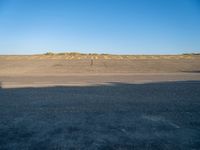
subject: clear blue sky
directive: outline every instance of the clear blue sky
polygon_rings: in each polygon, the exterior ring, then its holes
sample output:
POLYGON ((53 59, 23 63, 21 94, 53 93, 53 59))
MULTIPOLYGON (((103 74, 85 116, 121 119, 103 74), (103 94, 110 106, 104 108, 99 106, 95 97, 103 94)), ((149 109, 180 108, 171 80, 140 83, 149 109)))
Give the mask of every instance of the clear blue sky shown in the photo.
POLYGON ((0 54, 23 54, 44 53, 48 51, 57 52, 72 51, 101 53, 146 54, 169 54, 189 52, 200 52, 200 0, 0 0, 0 54))

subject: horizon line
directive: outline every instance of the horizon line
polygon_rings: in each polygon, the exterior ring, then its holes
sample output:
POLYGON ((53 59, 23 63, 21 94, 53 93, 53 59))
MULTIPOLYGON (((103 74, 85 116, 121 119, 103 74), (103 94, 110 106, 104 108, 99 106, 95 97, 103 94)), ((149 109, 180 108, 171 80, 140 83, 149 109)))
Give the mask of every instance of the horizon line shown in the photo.
POLYGON ((106 53, 90 52, 83 52, 75 51, 61 52, 57 52, 47 51, 49 52, 41 53, 23 53, 25 54, 21 53, 5 54, 0 54, 0 56, 24 56, 39 55, 62 55, 73 54, 77 55, 75 54, 79 55, 77 54, 86 55, 200 55, 200 52, 180 53, 145 53, 147 54, 143 53, 139 53, 141 54, 137 53, 133 54, 134 53, 130 54, 131 53, 127 54, 111 53, 106 53))

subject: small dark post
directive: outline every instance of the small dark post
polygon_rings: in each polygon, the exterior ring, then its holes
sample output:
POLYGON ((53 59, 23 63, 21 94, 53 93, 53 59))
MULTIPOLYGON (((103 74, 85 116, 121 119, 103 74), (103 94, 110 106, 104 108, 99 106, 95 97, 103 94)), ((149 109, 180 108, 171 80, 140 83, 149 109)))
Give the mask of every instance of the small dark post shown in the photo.
POLYGON ((93 66, 93 58, 91 58, 91 61, 90 66, 93 66))

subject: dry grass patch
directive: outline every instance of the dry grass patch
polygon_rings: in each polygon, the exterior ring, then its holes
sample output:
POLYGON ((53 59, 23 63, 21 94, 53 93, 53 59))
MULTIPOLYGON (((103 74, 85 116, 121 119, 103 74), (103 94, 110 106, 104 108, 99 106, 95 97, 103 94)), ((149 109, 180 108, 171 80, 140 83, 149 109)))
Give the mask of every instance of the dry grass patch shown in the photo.
POLYGON ((200 57, 200 55, 194 54, 196 55, 191 54, 177 55, 120 55, 102 54, 94 54, 92 53, 88 54, 84 54, 76 52, 64 53, 60 53, 56 54, 51 52, 46 53, 41 55, 22 55, 4 56, 0 56, 0 59, 3 60, 32 60, 37 59, 41 60, 50 59, 55 60, 59 59, 68 60, 74 60, 89 59, 93 59, 113 60, 124 60, 128 59, 137 60, 144 60, 149 59, 153 60, 164 59, 170 60, 172 59, 176 60, 183 59, 199 59, 200 57))

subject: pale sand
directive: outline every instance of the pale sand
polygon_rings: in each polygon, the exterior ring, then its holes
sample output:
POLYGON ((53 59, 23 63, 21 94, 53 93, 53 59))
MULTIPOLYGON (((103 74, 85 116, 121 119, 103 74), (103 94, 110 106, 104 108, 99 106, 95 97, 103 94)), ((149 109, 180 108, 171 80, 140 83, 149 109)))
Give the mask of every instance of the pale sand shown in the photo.
POLYGON ((198 73, 133 73, 131 74, 82 74, 65 75, 49 76, 3 76, 5 77, 0 76, 1 87, 4 88, 28 87, 42 87, 63 86, 84 86, 99 85, 103 85, 107 84, 108 85, 114 83, 128 83, 139 84, 155 82, 159 82, 178 81, 195 81, 200 80, 200 74, 198 73))

